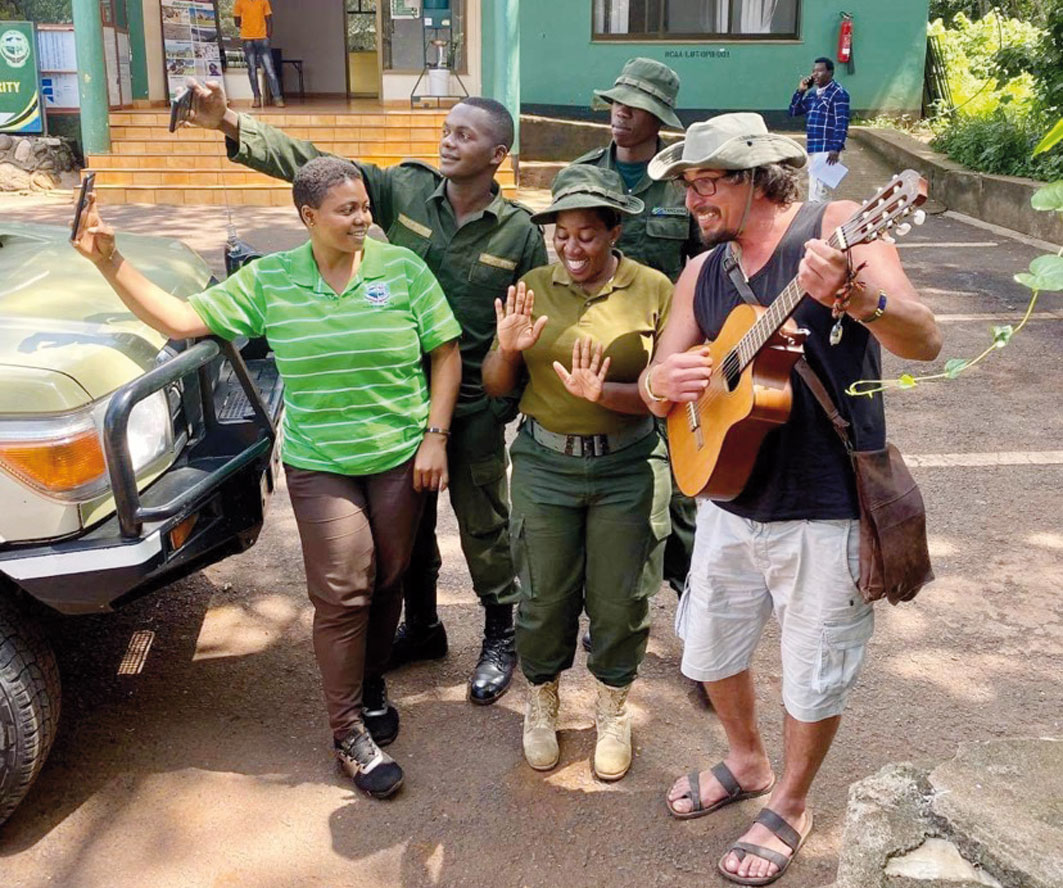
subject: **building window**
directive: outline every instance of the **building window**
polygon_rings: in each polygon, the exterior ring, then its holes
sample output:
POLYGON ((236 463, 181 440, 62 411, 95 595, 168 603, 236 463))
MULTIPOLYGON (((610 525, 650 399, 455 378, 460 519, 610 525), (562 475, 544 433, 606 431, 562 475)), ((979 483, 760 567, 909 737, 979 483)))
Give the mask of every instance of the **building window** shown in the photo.
POLYGON ((669 41, 730 38, 793 39, 798 37, 799 0, 593 0, 594 39, 656 40, 669 41))

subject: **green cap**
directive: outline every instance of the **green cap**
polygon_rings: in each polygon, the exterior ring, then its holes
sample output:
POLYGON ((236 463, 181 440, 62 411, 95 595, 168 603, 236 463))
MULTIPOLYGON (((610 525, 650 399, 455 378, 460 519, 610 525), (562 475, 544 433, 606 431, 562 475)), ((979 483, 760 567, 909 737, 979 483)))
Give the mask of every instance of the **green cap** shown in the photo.
POLYGON ((644 204, 640 199, 626 194, 620 175, 615 171, 586 164, 571 164, 560 171, 552 183, 552 202, 550 206, 532 216, 531 221, 537 224, 547 224, 554 221, 558 213, 566 210, 598 208, 606 208, 630 215, 638 215, 644 210, 644 204))
POLYGON ((602 107, 616 102, 647 111, 669 126, 682 128, 682 124, 675 112, 677 95, 680 87, 679 75, 669 67, 655 60, 644 58, 635 58, 627 61, 611 89, 594 91, 593 107, 602 107))

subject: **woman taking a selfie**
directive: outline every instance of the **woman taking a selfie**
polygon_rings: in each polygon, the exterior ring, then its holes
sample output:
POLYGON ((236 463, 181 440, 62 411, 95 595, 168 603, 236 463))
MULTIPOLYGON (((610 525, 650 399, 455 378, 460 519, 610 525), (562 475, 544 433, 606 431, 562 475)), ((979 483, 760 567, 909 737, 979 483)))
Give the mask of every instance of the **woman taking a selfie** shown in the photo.
POLYGON ((559 262, 530 271, 509 294, 506 304, 496 303, 497 340, 483 367, 484 388, 493 396, 506 395, 528 377, 519 406, 526 419, 513 446, 511 537, 522 586, 516 625, 516 647, 529 688, 523 739, 525 758, 534 769, 554 768, 560 756, 556 733, 559 673, 573 664, 580 612, 585 608, 590 618, 591 650, 587 666, 598 682, 594 771, 602 780, 620 779, 631 765, 631 735, 625 700, 646 650, 650 622, 648 598, 661 587, 671 485, 665 448, 638 392, 637 379, 648 363, 671 302, 672 283, 663 274, 624 257, 615 249, 623 214, 641 213, 642 201, 627 195, 617 172, 575 164, 562 171, 553 182, 551 207, 532 217, 536 223, 555 222, 554 245, 559 262))
POLYGON ((293 198, 310 240, 294 250, 265 256, 185 302, 160 289, 129 264, 117 250, 113 231, 102 224, 92 198, 75 237, 75 248, 95 264, 133 314, 167 336, 178 340, 214 334, 229 340, 239 335, 267 337, 285 386, 282 452, 290 495, 300 534, 310 599, 314 608, 313 639, 337 756, 357 787, 374 797, 389 797, 402 786, 402 768, 379 749, 398 734, 398 713, 388 702, 382 676, 401 609, 401 578, 407 566, 425 491, 444 489, 447 483, 446 436, 460 381, 459 328, 433 275, 415 253, 366 238, 371 219, 369 199, 358 169, 347 161, 325 156, 306 163, 293 180, 293 198), (431 386, 426 385, 422 355, 430 355, 431 386))

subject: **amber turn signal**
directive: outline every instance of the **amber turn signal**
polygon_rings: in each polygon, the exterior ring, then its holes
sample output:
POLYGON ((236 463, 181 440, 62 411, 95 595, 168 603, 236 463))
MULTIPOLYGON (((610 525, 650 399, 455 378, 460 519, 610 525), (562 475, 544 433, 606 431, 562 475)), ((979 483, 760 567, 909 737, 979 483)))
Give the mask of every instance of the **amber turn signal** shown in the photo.
POLYGON ((98 480, 107 470, 98 434, 93 427, 64 438, 38 441, 0 442, 0 465, 11 474, 34 486, 49 492, 64 493, 98 480))

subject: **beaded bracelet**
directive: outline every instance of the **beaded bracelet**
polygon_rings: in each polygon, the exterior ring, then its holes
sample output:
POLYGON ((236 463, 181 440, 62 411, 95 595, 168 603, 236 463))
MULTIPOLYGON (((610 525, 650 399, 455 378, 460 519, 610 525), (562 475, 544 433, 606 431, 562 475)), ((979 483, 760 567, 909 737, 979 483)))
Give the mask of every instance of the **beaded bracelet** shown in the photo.
POLYGON ((876 308, 871 315, 861 319, 858 319, 861 324, 867 325, 877 320, 885 313, 887 302, 887 295, 884 290, 879 290, 878 297, 878 303, 876 308))

